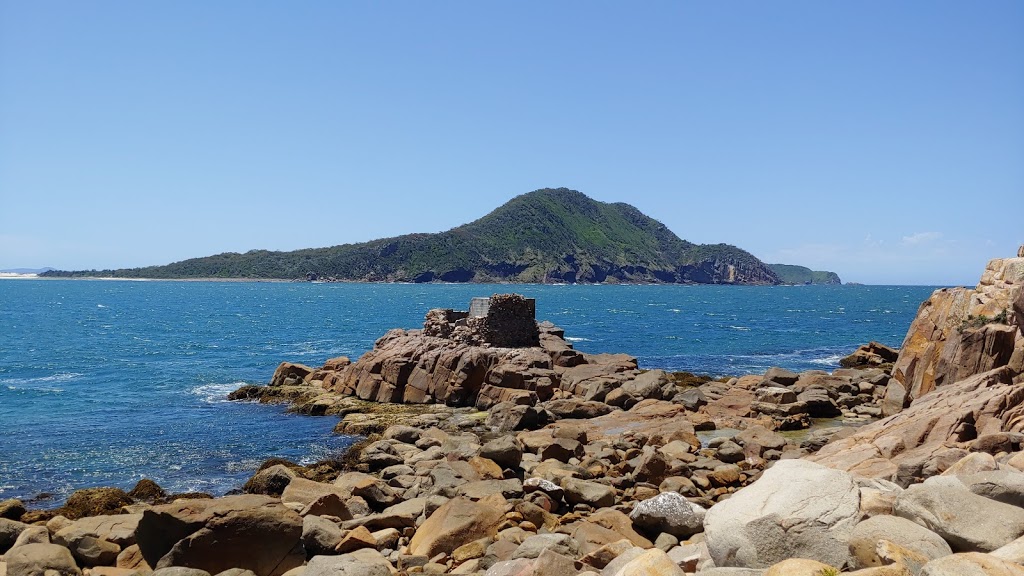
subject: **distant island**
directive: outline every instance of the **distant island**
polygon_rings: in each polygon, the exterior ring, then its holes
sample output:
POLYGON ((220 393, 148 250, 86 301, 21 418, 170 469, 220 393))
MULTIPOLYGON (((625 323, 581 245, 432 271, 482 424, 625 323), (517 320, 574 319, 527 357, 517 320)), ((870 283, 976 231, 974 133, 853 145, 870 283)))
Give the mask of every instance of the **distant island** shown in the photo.
POLYGON ((780 264, 768 264, 768 266, 779 278, 783 284, 827 284, 834 285, 843 284, 840 278, 835 272, 825 271, 814 271, 806 267, 794 265, 780 264))
POLYGON ((40 274, 44 277, 83 277, 168 279, 227 278, 389 282, 633 283, 679 283, 761 285, 818 283, 839 284, 839 277, 834 272, 817 272, 800 266, 768 265, 744 250, 728 244, 694 244, 678 237, 667 227, 628 204, 598 202, 577 191, 561 188, 537 190, 517 197, 478 220, 441 233, 404 235, 361 243, 283 252, 260 250, 190 259, 162 266, 109 270, 67 271, 52 270, 40 274))

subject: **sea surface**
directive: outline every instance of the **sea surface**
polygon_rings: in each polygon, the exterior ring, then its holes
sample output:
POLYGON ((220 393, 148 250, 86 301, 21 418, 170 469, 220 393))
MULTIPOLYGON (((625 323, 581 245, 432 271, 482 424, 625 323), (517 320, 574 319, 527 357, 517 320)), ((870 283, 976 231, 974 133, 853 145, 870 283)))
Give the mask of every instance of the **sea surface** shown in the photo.
POLYGON ((244 384, 265 384, 281 360, 317 365, 334 356, 359 357, 390 327, 418 328, 428 308, 466 308, 471 297, 514 291, 537 299, 538 319, 548 319, 564 328, 577 349, 587 352, 625 352, 638 356, 641 367, 724 375, 756 374, 774 365, 796 370, 837 368, 839 359, 870 339, 898 347, 918 307, 935 288, 916 286, 808 286, 786 287, 573 285, 442 285, 50 280, 1 280, 0 285, 0 499, 19 497, 42 507, 59 505, 73 490, 93 486, 131 487, 142 477, 152 478, 170 492, 203 491, 219 495, 241 486, 264 459, 277 456, 307 463, 341 453, 354 439, 331 434, 337 417, 292 416, 284 407, 225 401, 226 394, 244 384))

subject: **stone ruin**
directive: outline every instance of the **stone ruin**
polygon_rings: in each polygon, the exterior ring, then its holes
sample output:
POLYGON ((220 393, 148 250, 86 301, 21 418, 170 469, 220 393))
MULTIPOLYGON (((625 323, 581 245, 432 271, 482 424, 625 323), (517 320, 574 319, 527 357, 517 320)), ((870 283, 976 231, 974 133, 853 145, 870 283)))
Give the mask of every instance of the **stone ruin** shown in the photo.
POLYGON ((536 301, 517 294, 496 294, 488 298, 473 298, 469 311, 459 311, 451 309, 432 309, 426 315, 423 331, 424 335, 449 339, 472 345, 489 345, 494 347, 511 348, 535 347, 539 345, 539 331, 536 321, 536 301))

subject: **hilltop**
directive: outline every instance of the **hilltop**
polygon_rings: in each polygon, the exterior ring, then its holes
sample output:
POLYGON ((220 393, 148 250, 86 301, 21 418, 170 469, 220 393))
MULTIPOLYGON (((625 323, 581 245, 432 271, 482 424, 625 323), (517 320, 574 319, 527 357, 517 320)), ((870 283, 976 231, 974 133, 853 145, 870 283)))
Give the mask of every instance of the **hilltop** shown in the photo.
POLYGON ((478 220, 441 233, 404 235, 361 243, 283 252, 257 250, 191 259, 163 266, 99 271, 50 271, 44 276, 69 277, 175 278, 331 279, 343 281, 476 282, 616 282, 771 284, 784 283, 777 272, 748 252, 728 244, 699 245, 683 240, 661 223, 628 204, 598 202, 577 191, 562 188, 538 190, 518 196, 478 220))

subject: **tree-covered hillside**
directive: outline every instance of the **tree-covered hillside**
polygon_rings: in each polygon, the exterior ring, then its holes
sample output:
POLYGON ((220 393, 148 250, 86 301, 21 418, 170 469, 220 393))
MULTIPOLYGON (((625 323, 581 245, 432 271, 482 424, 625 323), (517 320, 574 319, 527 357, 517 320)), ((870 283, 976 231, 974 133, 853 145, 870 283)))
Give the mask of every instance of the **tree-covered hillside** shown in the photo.
POLYGON ((51 272, 47 276, 91 276, 137 278, 219 278, 302 279, 310 277, 355 281, 542 282, 606 282, 610 281, 772 284, 781 282, 777 274, 750 253, 727 244, 699 245, 682 240, 662 224, 627 204, 598 202, 577 191, 562 188, 537 190, 517 197, 474 222, 438 234, 411 234, 362 243, 284 252, 254 250, 243 254, 227 253, 152 267, 101 271, 51 272))
POLYGON ((784 284, 842 284, 841 279, 835 272, 823 271, 813 271, 810 269, 802 266, 781 264, 769 264, 769 266, 784 284))

